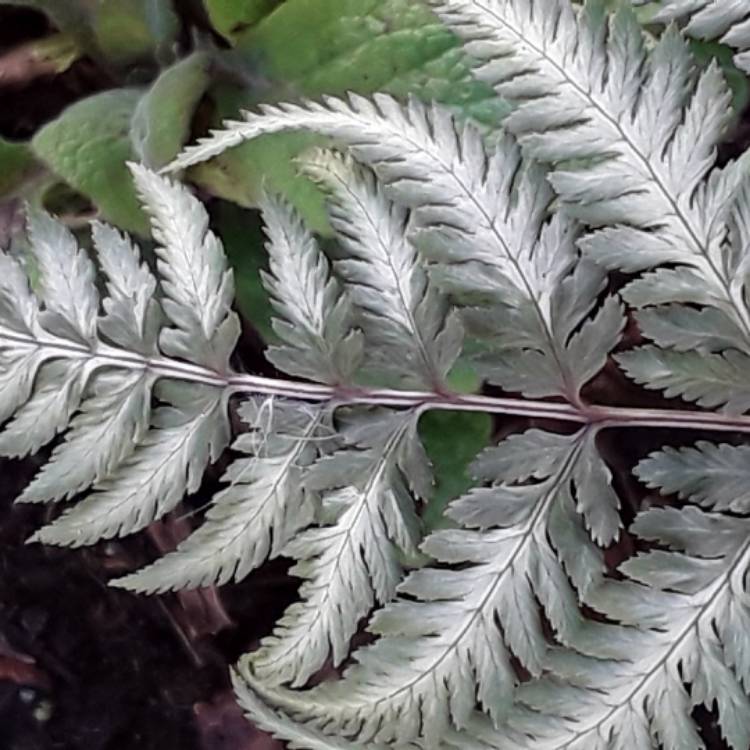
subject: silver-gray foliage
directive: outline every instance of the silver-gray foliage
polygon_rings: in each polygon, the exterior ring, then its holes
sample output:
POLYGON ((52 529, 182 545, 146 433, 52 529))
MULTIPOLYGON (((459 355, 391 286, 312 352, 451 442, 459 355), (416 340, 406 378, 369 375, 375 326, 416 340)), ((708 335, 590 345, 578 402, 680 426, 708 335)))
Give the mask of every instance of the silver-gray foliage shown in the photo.
MULTIPOLYGON (((656 23, 664 23, 677 22, 683 27, 685 32, 695 38, 707 40, 717 40, 736 49, 737 53, 734 59, 737 67, 750 73, 750 9, 744 0, 661 0, 657 5, 656 11, 649 19, 656 23)), ((645 5, 649 0, 634 0, 635 5, 645 5)))
MULTIPOLYGON (((237 581, 274 556, 292 558, 300 595, 233 675, 238 699, 251 718, 295 747, 385 750, 697 750, 706 747, 691 716, 697 705, 716 710, 722 734, 733 750, 750 746, 750 449, 739 436, 750 431, 750 184, 744 159, 717 167, 716 148, 730 117, 728 92, 718 65, 699 70, 677 25, 651 41, 624 3, 611 14, 599 0, 429 0, 440 19, 463 39, 478 76, 515 105, 501 132, 486 134, 443 107, 388 96, 332 98, 261 107, 185 151, 171 169, 185 168, 262 135, 301 129, 328 137, 329 147, 304 154, 299 169, 323 189, 338 247, 328 255, 291 206, 272 194, 261 198, 270 268, 262 276, 273 307, 276 338, 267 358, 291 379, 244 374, 229 362, 239 333, 231 274, 205 210, 186 188, 139 166, 132 170, 157 243, 155 264, 145 264, 136 245, 113 229, 95 223, 92 242, 103 283, 97 287, 95 263, 62 225, 44 214, 30 213, 28 259, 0 256, 0 452, 21 457, 55 441, 51 456, 19 499, 31 503, 78 500, 33 538, 46 543, 80 545, 136 531, 175 509, 230 444, 237 453, 199 526, 172 553, 113 583, 137 592, 157 592, 237 581), (479 453, 470 467, 476 485, 450 504, 441 527, 425 534, 418 507, 433 495, 433 471, 420 436, 420 417, 429 408, 482 410, 538 418, 479 453), (626 480, 617 483, 599 448, 609 429, 633 426, 728 430, 727 440, 664 446, 639 460, 633 475, 651 492, 627 530, 621 505, 633 504, 626 480), (592 402, 611 376, 690 402, 692 409, 621 407, 592 402), (461 395, 450 391, 451 371, 471 350, 475 369, 503 396, 461 395), (625 532, 637 549, 613 571, 606 555, 625 532), (644 343, 622 347, 628 317, 636 322, 644 343), (369 642, 353 651, 350 643, 365 622, 369 642), (319 680, 322 670, 344 664, 339 678, 319 680)), ((658 19, 680 21, 689 35, 724 38, 739 48, 748 15, 743 3, 724 0, 665 1, 658 19)))

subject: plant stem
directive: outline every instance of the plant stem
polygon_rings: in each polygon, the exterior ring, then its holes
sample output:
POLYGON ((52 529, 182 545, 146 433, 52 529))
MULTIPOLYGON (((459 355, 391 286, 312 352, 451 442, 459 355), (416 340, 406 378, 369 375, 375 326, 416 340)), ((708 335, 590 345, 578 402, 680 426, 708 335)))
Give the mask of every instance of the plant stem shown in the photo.
POLYGON ((340 387, 236 373, 223 374, 203 366, 168 357, 148 357, 103 344, 92 349, 82 344, 55 338, 42 340, 7 329, 0 331, 1 338, 28 346, 44 348, 49 351, 48 358, 78 358, 95 360, 94 367, 149 371, 158 376, 216 387, 227 388, 236 393, 247 393, 316 402, 329 402, 339 405, 378 405, 395 407, 448 410, 503 414, 597 426, 601 428, 652 427, 750 433, 750 415, 734 415, 693 410, 653 409, 596 405, 577 405, 530 399, 497 397, 469 394, 358 387, 340 387))
POLYGON ((750 432, 750 416, 685 410, 651 409, 594 405, 579 407, 569 404, 518 398, 505 398, 467 394, 356 388, 340 389, 324 386, 264 379, 268 383, 258 383, 254 376, 241 376, 232 378, 231 386, 238 391, 262 393, 312 401, 329 401, 342 405, 366 404, 387 406, 477 412, 524 416, 530 418, 557 420, 589 425, 597 425, 601 428, 636 427, 657 427, 683 429, 750 432))
MULTIPOLYGON (((508 398, 469 394, 356 387, 341 387, 239 374, 224 378, 212 372, 216 385, 225 385, 237 392, 252 393, 318 402, 328 401, 341 405, 374 405, 503 414, 564 421, 582 424, 597 425, 602 428, 625 427, 657 427, 701 430, 750 432, 750 415, 735 415, 700 411, 590 405, 577 406, 572 404, 519 398, 508 398)), ((179 376, 173 372, 172 377, 179 376)))

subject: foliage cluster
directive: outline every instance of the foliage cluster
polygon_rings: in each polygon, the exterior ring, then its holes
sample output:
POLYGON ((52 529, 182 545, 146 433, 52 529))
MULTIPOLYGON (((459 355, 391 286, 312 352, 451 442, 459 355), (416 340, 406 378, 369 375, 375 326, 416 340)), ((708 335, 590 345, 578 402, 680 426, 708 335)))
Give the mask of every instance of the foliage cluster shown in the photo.
MULTIPOLYGON (((279 56, 291 102, 258 104, 177 154, 192 130, 191 111, 212 91, 215 114, 222 109, 213 74, 242 70, 243 49, 258 55, 265 33, 287 44, 294 5, 321 21, 330 3, 206 3, 216 30, 234 47, 228 54, 199 50, 162 72, 150 88, 105 93, 74 106, 35 136, 31 148, 51 164, 73 135, 95 142, 71 116, 96 100, 129 105, 118 121, 120 187, 134 194, 132 217, 148 217, 154 242, 153 263, 124 233, 96 221, 92 234, 98 269, 67 227, 36 208, 29 212, 28 252, 0 255, 0 453, 22 457, 54 442, 49 460, 18 500, 30 503, 75 501, 33 540, 75 546, 134 532, 174 510, 230 445, 236 454, 201 524, 175 551, 113 584, 144 593, 238 581, 273 556, 294 558, 300 598, 234 673, 238 698, 252 719, 299 748, 689 750, 707 747, 694 708, 713 710, 725 744, 736 750, 750 746, 750 547, 747 434, 750 430, 750 179, 747 155, 719 164, 716 150, 735 113, 719 62, 695 63, 690 35, 733 46, 738 66, 746 65, 748 10, 734 0, 674 0, 638 13, 626 4, 561 0, 439 0, 371 5, 352 26, 338 27, 296 80, 289 59, 279 56), (273 343, 266 352, 279 377, 245 373, 231 360, 240 331, 232 272, 203 205, 173 174, 220 195, 234 194, 237 179, 259 180, 266 148, 275 166, 243 195, 263 215, 269 264, 260 277, 273 310, 273 343), (458 489, 445 511, 435 499, 427 412, 520 418, 470 463, 474 486, 458 489), (387 51, 409 50, 429 32, 444 41, 440 53, 376 82, 387 51), (608 435, 635 432, 654 442, 628 474, 604 448, 608 435), (369 96, 337 92, 334 77, 366 74, 355 87, 391 89, 369 96), (182 116, 179 134, 159 128, 153 112, 166 106, 182 116), (478 374, 486 392, 459 392, 467 369, 478 374), (340 678, 317 681, 322 668, 348 661, 340 678), (363 620, 372 641, 349 653, 363 620), (358 40, 330 57, 345 28, 358 40), (272 175, 278 165, 301 175, 290 180, 272 175), (191 87, 191 107, 170 97, 191 87), (373 53, 373 65, 351 66, 351 59, 373 53), (377 25, 389 7, 398 25, 377 25)), ((103 49, 95 12, 81 4, 75 21, 80 49, 103 49)), ((79 159, 64 157, 58 173, 116 223, 102 197, 69 170, 79 159)), ((148 3, 147 28, 169 34, 171 15, 148 3)), ((175 51, 155 32, 148 54, 159 60, 175 51)))

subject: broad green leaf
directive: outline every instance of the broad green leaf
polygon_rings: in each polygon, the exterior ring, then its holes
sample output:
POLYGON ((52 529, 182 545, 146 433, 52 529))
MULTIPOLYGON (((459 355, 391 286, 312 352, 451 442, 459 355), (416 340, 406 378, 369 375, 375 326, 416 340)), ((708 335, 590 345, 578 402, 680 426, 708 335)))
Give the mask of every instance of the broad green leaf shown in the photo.
POLYGON ((110 63, 119 66, 124 66, 138 60, 155 57, 162 60, 169 59, 171 55, 170 49, 179 31, 179 21, 169 0, 100 0, 91 14, 91 24, 97 47, 110 63))
MULTIPOLYGON (((445 29, 425 6, 410 0, 289 0, 237 37, 236 54, 246 60, 254 77, 270 81, 265 93, 250 93, 226 90, 217 92, 218 118, 235 117, 239 109, 252 107, 260 102, 301 97, 316 98, 323 94, 342 95, 349 91, 366 94, 381 90, 402 97, 409 93, 456 107, 459 111, 490 126, 497 124, 509 109, 494 96, 490 88, 472 79, 455 36, 445 29)), ((192 178, 215 194, 245 205, 255 205, 264 178, 269 189, 287 196, 317 231, 329 231, 320 194, 307 179, 298 176, 291 160, 309 145, 321 143, 308 135, 295 133, 272 136, 244 145, 193 171, 192 178)))
POLYGON ((104 218, 125 229, 143 234, 148 232, 148 223, 136 199, 126 161, 133 158, 130 136, 131 119, 142 94, 139 89, 123 88, 98 94, 74 104, 36 134, 32 142, 34 152, 50 169, 74 188, 94 202, 104 218))
POLYGON ((341 95, 350 90, 365 94, 381 90, 398 96, 412 93, 462 108, 465 113, 485 123, 494 124, 508 111, 487 86, 472 79, 455 36, 440 23, 424 4, 406 0, 288 0, 285 4, 239 38, 236 48, 258 64, 262 74, 304 96, 315 98, 324 94, 341 95))
POLYGON ((170 0, 9 0, 3 4, 23 5, 44 12, 57 28, 75 38, 87 52, 118 67, 125 66, 144 59, 169 60, 171 48, 179 31, 179 21, 170 0))
POLYGON ((211 58, 206 52, 196 52, 163 72, 149 90, 138 103, 134 114, 131 133, 135 152, 139 159, 152 168, 162 167, 177 155, 184 143, 189 139, 192 119, 196 107, 209 85, 211 58))
POLYGON ((204 0, 204 5, 214 29, 223 36, 230 40, 257 22, 280 5, 283 0, 204 0))
POLYGON ((160 167, 174 157, 189 138, 193 113, 209 83, 210 58, 207 54, 198 52, 163 72, 147 93, 135 88, 123 88, 98 94, 74 104, 38 132, 32 142, 33 151, 54 173, 92 201, 105 219, 124 229, 147 235, 148 225, 136 199, 131 177, 125 165, 128 160, 141 160, 153 167, 160 167))

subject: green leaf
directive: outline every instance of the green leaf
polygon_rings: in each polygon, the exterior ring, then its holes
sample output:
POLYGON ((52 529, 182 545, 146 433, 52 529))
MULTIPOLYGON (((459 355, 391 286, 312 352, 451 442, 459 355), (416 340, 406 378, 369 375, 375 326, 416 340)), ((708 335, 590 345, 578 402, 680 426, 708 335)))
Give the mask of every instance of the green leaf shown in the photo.
POLYGON ((130 174, 125 165, 128 160, 141 160, 153 167, 162 166, 173 158, 189 138, 194 111, 210 82, 210 56, 199 51, 164 71, 148 92, 134 88, 123 88, 98 94, 74 104, 36 134, 32 142, 34 152, 54 173, 92 201, 105 219, 124 229, 141 234, 148 234, 148 223, 136 198, 130 174))
POLYGON ((284 0, 204 0, 204 5, 214 29, 226 38, 231 40, 275 9, 284 0))
POLYGON ((462 60, 463 54, 455 36, 442 25, 425 5, 408 0, 289 0, 272 14, 241 36, 236 47, 259 65, 261 73, 306 97, 314 98, 324 94, 341 95, 351 90, 364 94, 380 91, 399 96, 411 93, 461 108, 468 115, 480 121, 494 125, 509 111, 487 86, 474 80, 462 60))
MULTIPOLYGON (((225 89, 217 92, 218 118, 234 117, 240 108, 250 108, 263 101, 275 101, 306 97, 315 98, 323 94, 342 95, 349 91, 366 94, 381 90, 401 97, 409 93, 456 107, 462 113, 492 127, 498 124, 509 110, 504 102, 498 100, 489 87, 472 79, 455 36, 444 28, 426 7, 411 0, 289 0, 237 37, 234 56, 246 60, 249 75, 270 82, 263 94, 225 89)), ((316 231, 329 232, 321 195, 307 179, 298 176, 291 160, 308 147, 322 142, 306 134, 293 133, 271 136, 242 146, 193 171, 192 178, 215 194, 245 205, 255 205, 263 179, 271 190, 287 196, 316 231)))
POLYGON ((125 229, 143 234, 148 233, 148 223, 136 199, 130 175, 125 164, 133 155, 130 139, 131 120, 142 94, 140 89, 124 88, 98 94, 76 103, 63 112, 61 116, 41 129, 32 140, 33 152, 56 174, 74 188, 93 201, 105 219, 125 229))
POLYGON ((151 58, 166 61, 173 57, 171 50, 180 28, 179 21, 169 0, 99 0, 90 14, 90 22, 97 47, 103 56, 111 63, 117 66, 126 66, 136 61, 151 58))
POLYGON ((732 105, 735 113, 742 113, 750 100, 750 81, 745 73, 737 67, 734 61, 735 51, 728 46, 714 41, 691 40, 690 47, 695 58, 704 68, 714 59, 718 62, 732 92, 732 105))
POLYGON ((10 142, 0 137, 0 199, 13 194, 21 188, 26 179, 36 171, 37 164, 28 143, 10 142))
POLYGON ((264 239, 258 214, 253 212, 249 212, 229 203, 217 202, 213 218, 223 241, 224 248, 234 273, 237 306, 244 318, 250 322, 267 343, 278 339, 271 326, 272 309, 268 293, 262 285, 260 271, 268 269, 267 258, 263 248, 264 239))
POLYGON ((162 167, 174 158, 189 138, 194 111, 210 83, 211 58, 206 52, 196 52, 163 72, 137 105, 133 119, 131 132, 135 153, 141 161, 153 168, 162 167))
POLYGON ((179 29, 179 20, 169 0, 56 0, 6 0, 4 4, 18 5, 32 8, 44 13, 60 31, 70 35, 89 53, 118 67, 123 67, 144 59, 168 60, 179 29))
POLYGON ((444 510, 449 502, 465 493, 473 484, 467 470, 470 463, 489 442, 492 432, 492 420, 488 414, 462 412, 432 411, 425 414, 420 420, 419 433, 434 467, 436 490, 423 514, 425 529, 429 531, 445 526, 449 523, 443 517, 444 510))

